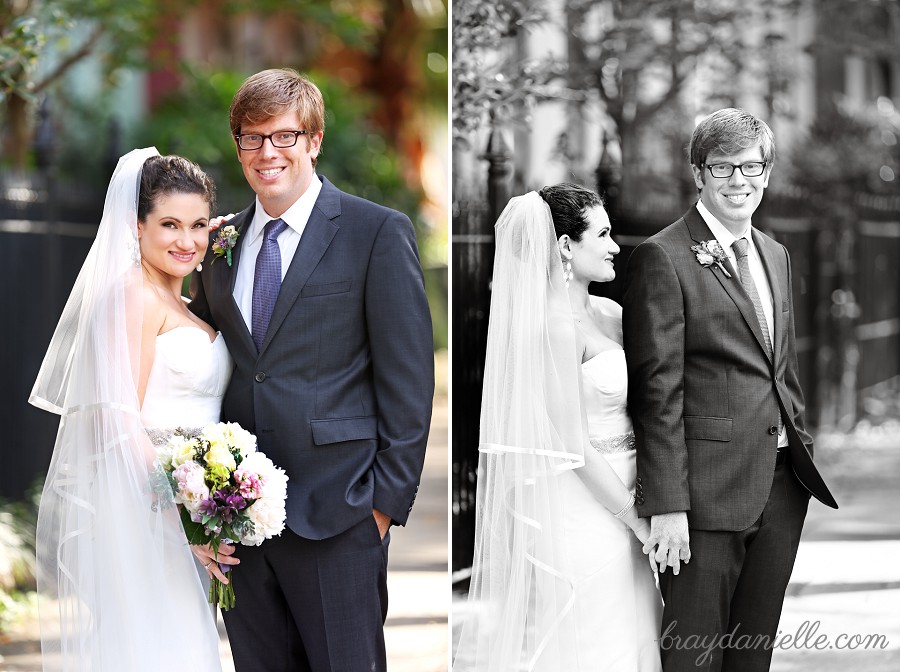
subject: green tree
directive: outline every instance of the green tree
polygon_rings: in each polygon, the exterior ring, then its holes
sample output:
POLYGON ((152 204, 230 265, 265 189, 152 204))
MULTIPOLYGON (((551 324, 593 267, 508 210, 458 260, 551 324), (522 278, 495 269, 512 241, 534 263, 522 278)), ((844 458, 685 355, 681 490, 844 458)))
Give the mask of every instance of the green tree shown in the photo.
POLYGON ((126 4, 106 0, 6 0, 0 7, 0 115, 5 131, 2 138, 3 155, 20 167, 26 163, 30 141, 30 118, 32 105, 36 98, 57 83, 75 65, 90 55, 103 52, 114 57, 106 60, 107 73, 111 75, 116 69, 138 63, 143 49, 155 33, 163 5, 152 0, 130 0, 126 4), (80 40, 72 35, 84 35, 80 40))

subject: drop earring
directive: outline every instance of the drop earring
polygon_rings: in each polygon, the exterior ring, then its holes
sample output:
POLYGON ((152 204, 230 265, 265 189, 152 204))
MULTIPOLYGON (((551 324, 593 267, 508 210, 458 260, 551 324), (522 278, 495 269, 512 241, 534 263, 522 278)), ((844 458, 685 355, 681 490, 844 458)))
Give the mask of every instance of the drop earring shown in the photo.
POLYGON ((203 267, 201 261, 196 268, 197 273, 198 272, 201 272, 203 267))
POLYGON ((564 265, 564 274, 565 284, 566 288, 569 288, 570 281, 573 277, 573 274, 571 261, 566 261, 564 265))

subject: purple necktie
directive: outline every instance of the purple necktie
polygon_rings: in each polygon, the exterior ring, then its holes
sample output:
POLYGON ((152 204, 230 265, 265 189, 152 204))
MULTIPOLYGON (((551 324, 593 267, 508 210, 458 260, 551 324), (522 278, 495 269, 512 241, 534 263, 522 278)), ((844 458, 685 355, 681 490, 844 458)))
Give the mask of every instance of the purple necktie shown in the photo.
POLYGON ((286 223, 281 219, 275 219, 268 222, 265 227, 263 242, 256 261, 252 298, 252 337, 258 351, 261 351, 271 317, 280 289, 282 279, 281 270, 281 255, 277 240, 278 235, 287 227, 286 223))

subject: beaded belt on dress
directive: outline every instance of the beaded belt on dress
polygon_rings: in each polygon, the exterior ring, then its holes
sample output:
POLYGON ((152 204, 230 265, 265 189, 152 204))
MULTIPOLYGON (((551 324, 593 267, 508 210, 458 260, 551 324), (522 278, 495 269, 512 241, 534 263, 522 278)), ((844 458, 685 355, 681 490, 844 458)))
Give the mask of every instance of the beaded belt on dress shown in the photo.
POLYGON ((194 436, 199 435, 204 428, 200 427, 194 428, 190 427, 186 428, 179 427, 170 429, 144 428, 152 444, 157 447, 165 445, 173 435, 177 432, 182 435, 187 434, 194 436))
POLYGON ((591 438, 590 443, 593 448, 602 453, 610 453, 625 452, 634 449, 636 444, 635 436, 633 432, 609 436, 601 438, 591 438))

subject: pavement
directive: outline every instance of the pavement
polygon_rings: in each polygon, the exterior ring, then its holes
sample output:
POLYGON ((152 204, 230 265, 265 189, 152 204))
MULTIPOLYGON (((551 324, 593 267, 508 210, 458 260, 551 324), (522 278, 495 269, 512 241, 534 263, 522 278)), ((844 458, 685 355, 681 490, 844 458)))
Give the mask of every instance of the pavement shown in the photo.
MULTIPOLYGON (((900 426, 894 425, 888 431, 839 435, 826 435, 819 437, 816 461, 840 507, 836 512, 812 499, 779 625, 771 672, 838 672, 862 670, 869 672, 897 672, 900 668, 900 470, 900 426)), ((468 611, 464 594, 454 591, 451 613, 453 648, 457 643, 462 620, 468 611)))
MULTIPOLYGON (((444 354, 436 358, 437 391, 423 475, 415 506, 406 528, 392 528, 388 569, 389 607, 385 633, 389 672, 446 672, 448 668, 448 616, 450 601, 448 561, 448 464, 447 360, 444 354)), ((32 617, 21 622, 0 636, 0 672, 38 672, 42 670, 38 621, 32 617)), ((223 672, 235 672, 227 636, 220 616, 218 624, 220 636, 220 653, 223 672)))

